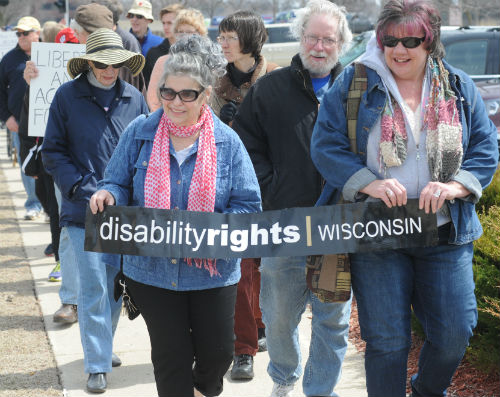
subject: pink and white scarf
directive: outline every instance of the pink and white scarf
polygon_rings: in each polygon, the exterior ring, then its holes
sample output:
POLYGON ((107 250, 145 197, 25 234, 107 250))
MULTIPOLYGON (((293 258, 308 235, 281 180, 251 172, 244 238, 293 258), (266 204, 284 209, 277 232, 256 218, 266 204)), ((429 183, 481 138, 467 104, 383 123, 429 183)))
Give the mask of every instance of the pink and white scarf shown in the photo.
MULTIPOLYGON (((197 156, 188 195, 187 211, 214 212, 216 191, 217 161, 217 154, 214 135, 214 124, 212 115, 208 106, 204 105, 199 119, 196 124, 185 127, 180 127, 174 124, 164 113, 160 120, 154 140, 144 185, 145 208, 153 208, 170 209, 171 188, 170 183, 170 134, 177 137, 189 137, 199 131, 198 147, 197 156)), ((203 263, 204 268, 209 271, 211 276, 220 274, 216 268, 216 261, 212 259, 196 259, 194 261, 197 267, 201 268, 203 263)), ((192 258, 187 258, 188 265, 192 265, 192 258)))

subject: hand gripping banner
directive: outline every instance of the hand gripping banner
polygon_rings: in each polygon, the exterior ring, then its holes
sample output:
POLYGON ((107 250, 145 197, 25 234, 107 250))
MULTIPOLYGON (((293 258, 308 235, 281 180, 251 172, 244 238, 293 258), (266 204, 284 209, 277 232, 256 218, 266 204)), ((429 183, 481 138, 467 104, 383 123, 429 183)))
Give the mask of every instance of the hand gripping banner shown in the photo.
POLYGON ((93 215, 87 207, 85 230, 85 250, 100 252, 146 256, 182 258, 210 258, 300 256, 322 254, 349 253, 376 250, 431 246, 437 243, 436 215, 418 209, 418 199, 408 200, 407 206, 388 208, 381 202, 360 203, 306 208, 297 208, 248 214, 227 214, 129 207, 109 206, 101 213, 93 215))

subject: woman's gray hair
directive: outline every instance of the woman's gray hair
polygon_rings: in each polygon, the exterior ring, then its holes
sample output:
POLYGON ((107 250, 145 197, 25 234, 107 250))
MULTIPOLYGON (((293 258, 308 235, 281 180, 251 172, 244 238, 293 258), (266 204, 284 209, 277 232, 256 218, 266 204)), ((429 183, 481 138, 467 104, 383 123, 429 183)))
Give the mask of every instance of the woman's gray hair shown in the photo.
POLYGON ((352 34, 349 28, 346 16, 346 8, 326 0, 312 0, 307 3, 305 7, 297 11, 296 12, 296 17, 292 22, 290 28, 290 33, 296 40, 301 41, 306 26, 313 15, 324 15, 337 20, 340 45, 345 48, 352 41, 352 34))
POLYGON ((227 61, 219 44, 212 42, 209 38, 198 35, 190 35, 185 37, 181 37, 169 50, 169 54, 164 66, 164 71, 157 88, 157 92, 159 96, 159 90, 163 85, 168 76, 175 75, 189 76, 195 80, 204 88, 215 85, 216 81, 226 73, 226 69, 227 61))

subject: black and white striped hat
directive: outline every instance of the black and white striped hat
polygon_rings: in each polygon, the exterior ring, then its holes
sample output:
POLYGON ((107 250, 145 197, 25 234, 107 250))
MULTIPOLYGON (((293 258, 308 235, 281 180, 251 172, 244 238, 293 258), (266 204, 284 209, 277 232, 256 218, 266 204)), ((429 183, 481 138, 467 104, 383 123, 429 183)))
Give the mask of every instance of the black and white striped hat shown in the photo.
POLYGON ((69 74, 72 79, 88 69, 88 60, 103 63, 109 65, 125 62, 124 66, 130 69, 134 77, 138 75, 142 70, 145 64, 145 59, 142 54, 129 51, 124 48, 121 37, 116 33, 109 29, 102 28, 95 31, 89 35, 86 44, 86 54, 79 57, 73 58, 68 61, 67 68, 69 74))

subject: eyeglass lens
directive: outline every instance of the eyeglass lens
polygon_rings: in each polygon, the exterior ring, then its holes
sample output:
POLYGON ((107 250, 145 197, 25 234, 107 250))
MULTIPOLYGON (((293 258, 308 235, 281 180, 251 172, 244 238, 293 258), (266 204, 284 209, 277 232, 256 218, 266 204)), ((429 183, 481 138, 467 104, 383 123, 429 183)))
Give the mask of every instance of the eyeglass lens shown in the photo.
POLYGON ((196 100, 202 91, 191 90, 191 89, 182 90, 178 92, 170 88, 166 87, 160 87, 160 95, 163 99, 172 101, 178 95, 182 102, 192 102, 196 100))
POLYGON ((98 69, 105 69, 109 67, 107 66, 111 66, 115 69, 117 69, 121 67, 126 63, 124 62, 123 62, 116 64, 109 65, 107 64, 95 61, 93 61, 94 66, 98 69))
POLYGON ((396 47, 399 42, 401 42, 405 48, 409 48, 410 49, 418 47, 425 39, 425 36, 420 38, 418 37, 408 37, 398 38, 391 36, 384 36, 382 40, 382 44, 385 46, 390 47, 396 47))

